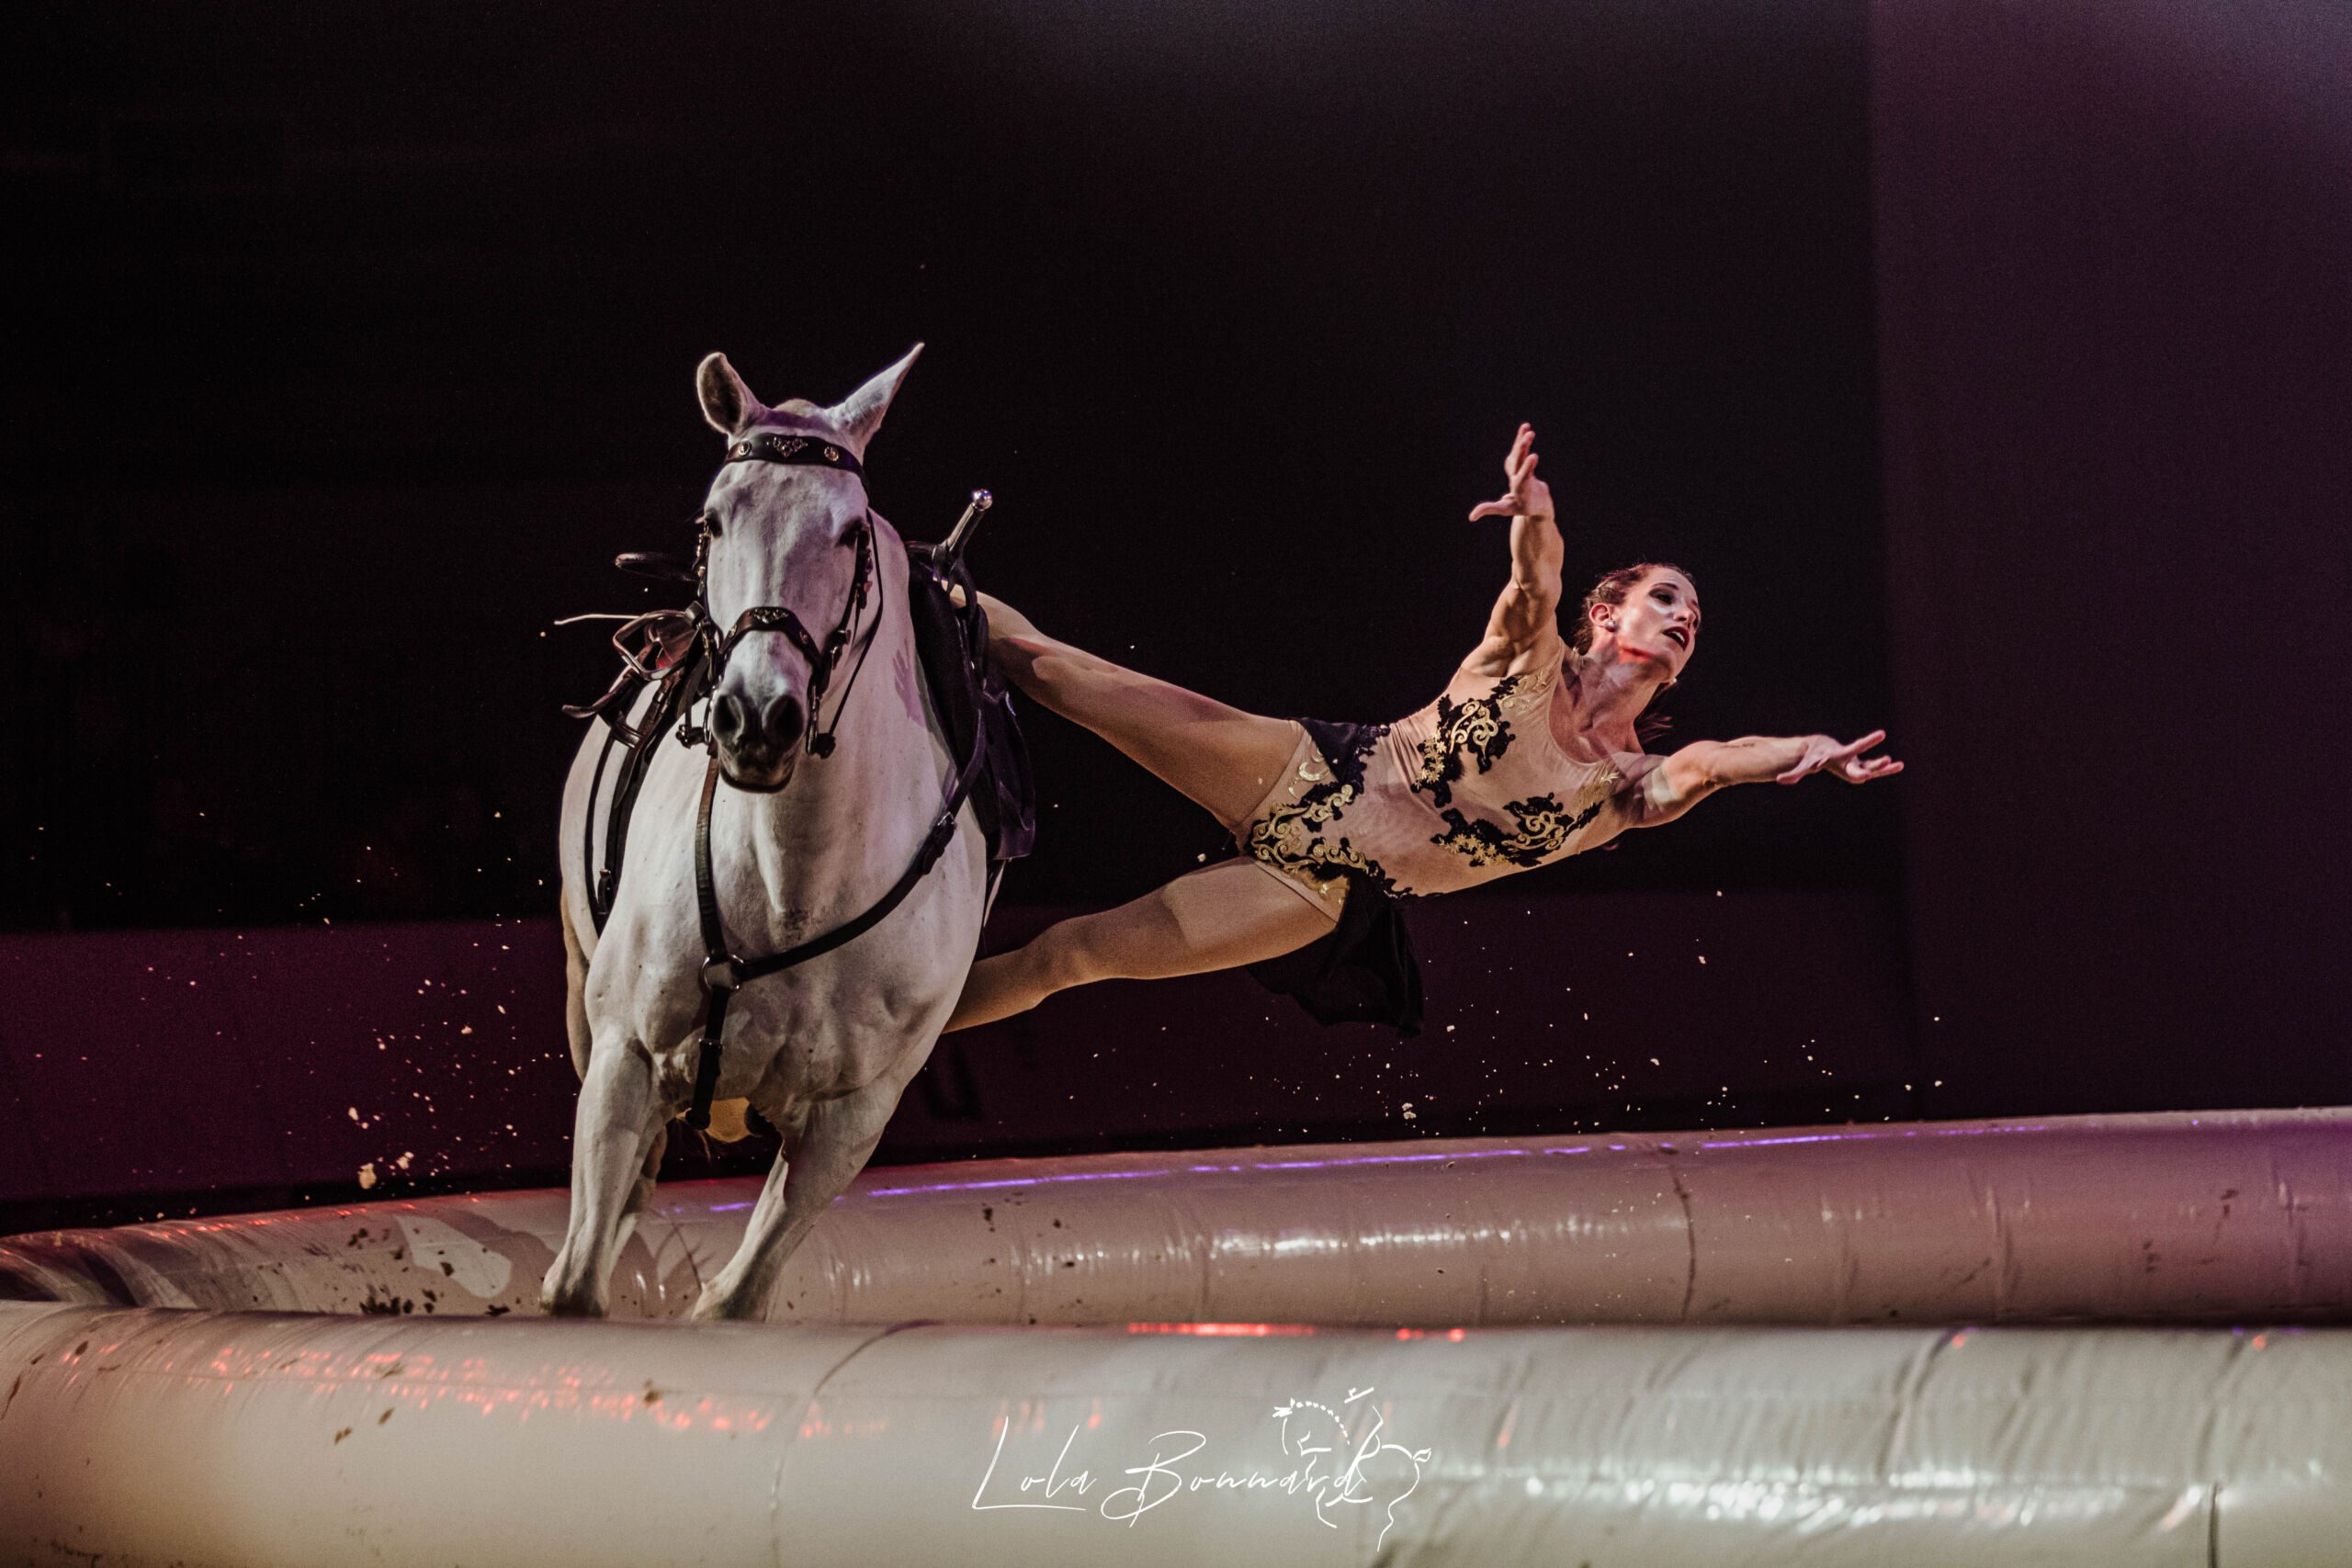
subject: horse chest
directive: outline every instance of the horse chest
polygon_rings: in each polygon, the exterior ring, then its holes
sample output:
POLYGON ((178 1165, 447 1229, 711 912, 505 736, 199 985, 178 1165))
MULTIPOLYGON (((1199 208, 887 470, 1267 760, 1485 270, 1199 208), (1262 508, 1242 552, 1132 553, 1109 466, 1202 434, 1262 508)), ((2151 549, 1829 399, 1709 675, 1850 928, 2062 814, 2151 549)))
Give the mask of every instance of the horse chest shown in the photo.
POLYGON ((823 1099, 853 1091, 883 1077, 903 1073, 908 1052, 922 1049, 936 1032, 943 997, 952 1000, 956 983, 937 945, 910 946, 900 954, 875 953, 869 962, 840 964, 758 982, 740 992, 727 1032, 728 1081, 763 1084, 788 1099, 823 1099))

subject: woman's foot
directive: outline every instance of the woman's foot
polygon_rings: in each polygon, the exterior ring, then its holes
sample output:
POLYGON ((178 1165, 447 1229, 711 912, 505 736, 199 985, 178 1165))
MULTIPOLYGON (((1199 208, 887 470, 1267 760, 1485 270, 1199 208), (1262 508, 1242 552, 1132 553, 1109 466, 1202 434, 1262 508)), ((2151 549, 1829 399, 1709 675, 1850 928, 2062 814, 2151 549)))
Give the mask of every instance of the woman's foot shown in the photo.
POLYGON ((1301 731, 1295 722, 1249 713, 1124 667, 1041 632, 1024 614, 982 592, 977 597, 990 624, 990 662, 1022 694, 1055 714, 1091 730, 1227 825, 1256 804, 1284 766, 1301 731))

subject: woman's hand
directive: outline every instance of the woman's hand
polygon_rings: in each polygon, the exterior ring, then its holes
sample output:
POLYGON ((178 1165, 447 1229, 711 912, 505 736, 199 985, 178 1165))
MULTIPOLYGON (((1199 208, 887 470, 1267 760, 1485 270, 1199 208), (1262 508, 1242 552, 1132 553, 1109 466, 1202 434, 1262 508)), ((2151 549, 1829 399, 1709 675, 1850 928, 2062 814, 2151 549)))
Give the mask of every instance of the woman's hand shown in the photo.
POLYGON ((1535 474, 1539 456, 1532 448, 1533 434, 1532 426, 1522 423, 1504 463, 1509 488, 1500 499, 1476 506, 1469 513, 1470 521, 1490 516, 1528 516, 1550 520, 1554 515, 1549 486, 1535 474))
POLYGON ((1521 424, 1507 456, 1504 468, 1510 488, 1501 499, 1474 507, 1468 516, 1473 520, 1499 515, 1510 517, 1510 577, 1498 596, 1480 641, 1460 668, 1481 678, 1549 666, 1562 656, 1557 617, 1564 547, 1553 518, 1549 488, 1537 477, 1532 426, 1521 424))
POLYGON ((1840 745, 1832 738, 1822 734, 1807 738, 1797 763, 1776 775, 1777 782, 1792 785, 1815 772, 1828 771, 1849 784, 1860 784, 1898 773, 1905 765, 1888 757, 1865 758, 1860 755, 1886 739, 1884 730, 1875 730, 1850 744, 1840 745))

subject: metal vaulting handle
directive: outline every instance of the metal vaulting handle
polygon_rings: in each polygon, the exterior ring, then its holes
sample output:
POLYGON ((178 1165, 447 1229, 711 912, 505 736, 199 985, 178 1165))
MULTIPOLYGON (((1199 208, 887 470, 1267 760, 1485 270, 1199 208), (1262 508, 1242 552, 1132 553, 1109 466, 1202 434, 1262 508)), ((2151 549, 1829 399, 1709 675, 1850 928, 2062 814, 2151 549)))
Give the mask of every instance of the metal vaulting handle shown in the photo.
POLYGON ((951 569, 960 557, 981 519, 992 505, 992 495, 988 490, 982 489, 974 491, 967 508, 940 550, 941 559, 951 569))
POLYGON ((692 559, 668 552, 623 552, 615 558, 615 565, 622 570, 641 576, 694 587, 698 581, 695 565, 692 559))

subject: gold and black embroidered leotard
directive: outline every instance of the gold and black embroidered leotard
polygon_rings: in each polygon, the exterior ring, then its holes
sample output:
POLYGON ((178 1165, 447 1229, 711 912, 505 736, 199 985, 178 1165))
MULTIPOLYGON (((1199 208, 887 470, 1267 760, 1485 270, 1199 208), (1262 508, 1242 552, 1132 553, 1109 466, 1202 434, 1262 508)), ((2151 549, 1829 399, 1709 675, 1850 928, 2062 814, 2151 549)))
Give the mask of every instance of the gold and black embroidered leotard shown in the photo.
POLYGON ((1605 808, 1622 776, 1611 763, 1574 761, 1560 750, 1550 724, 1561 668, 1556 664, 1542 671, 1497 679, 1460 673, 1433 703, 1393 725, 1305 727, 1285 772, 1235 834, 1244 851, 1318 905, 1336 911, 1348 881, 1361 881, 1394 898, 1449 892, 1595 847, 1614 834, 1618 822, 1605 808))

